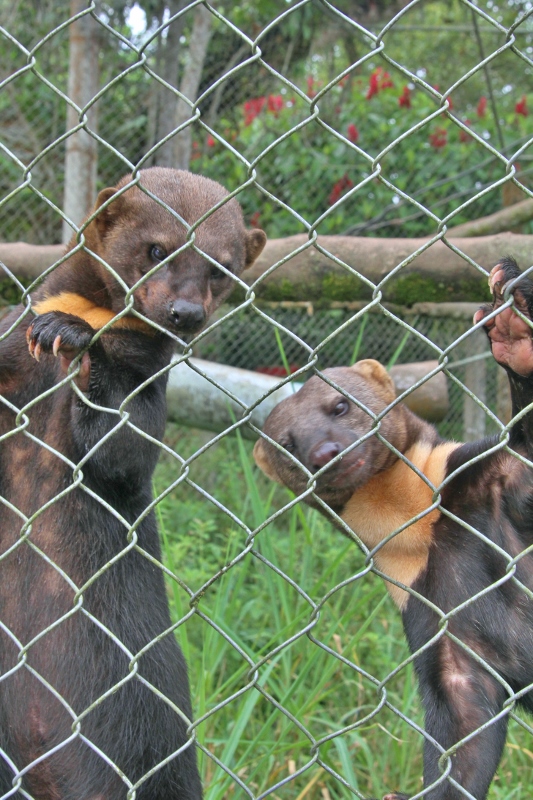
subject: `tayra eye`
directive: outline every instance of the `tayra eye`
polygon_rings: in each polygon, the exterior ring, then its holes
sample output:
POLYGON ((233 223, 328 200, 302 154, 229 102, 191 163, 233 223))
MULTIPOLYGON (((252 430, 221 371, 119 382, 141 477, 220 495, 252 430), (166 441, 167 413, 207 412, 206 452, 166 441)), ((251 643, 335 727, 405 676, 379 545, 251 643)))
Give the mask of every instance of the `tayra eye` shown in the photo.
POLYGON ((295 451, 296 447, 293 439, 292 438, 288 438, 285 440, 280 441, 280 444, 287 452, 292 453, 295 451))
POLYGON ((337 417, 345 415, 349 409, 349 402, 345 399, 341 399, 335 406, 333 410, 333 416, 337 417))
POLYGON ((222 280, 227 277, 226 273, 225 273, 220 269, 218 267, 212 266, 210 272, 210 279, 213 280, 217 281, 222 280))
POLYGON ((149 252, 151 258, 155 261, 161 261, 165 259, 167 255, 165 249, 157 245, 152 245, 149 252))

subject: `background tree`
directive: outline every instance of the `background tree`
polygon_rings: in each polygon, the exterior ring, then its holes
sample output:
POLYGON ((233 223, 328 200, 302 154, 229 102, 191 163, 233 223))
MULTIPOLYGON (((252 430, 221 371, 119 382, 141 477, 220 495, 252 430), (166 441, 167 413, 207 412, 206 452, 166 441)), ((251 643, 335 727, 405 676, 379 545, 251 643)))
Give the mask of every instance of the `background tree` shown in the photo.
MULTIPOLYGON (((320 0, 280 5, 276 0, 218 1, 215 7, 222 19, 182 0, 143 0, 139 3, 115 0, 97 5, 100 24, 98 68, 102 92, 91 113, 98 116, 98 186, 109 185, 136 164, 174 164, 205 173, 236 189, 248 172, 234 150, 250 161, 259 157, 267 145, 278 143, 255 164, 261 184, 269 194, 250 189, 240 195, 248 220, 261 223, 272 237, 303 231, 299 218, 286 210, 289 205, 310 224, 319 217, 322 233, 425 236, 436 227, 421 205, 440 218, 452 213, 457 224, 497 211, 504 203, 528 196, 532 155, 526 144, 531 133, 528 90, 533 52, 532 31, 526 20, 514 30, 515 45, 504 49, 482 69, 476 66, 507 43, 504 32, 460 0, 423 2, 407 9, 385 35, 383 52, 371 38, 407 4, 398 0, 372 2, 337 0, 338 14, 320 0), (520 149, 518 180, 489 190, 468 206, 465 201, 506 177, 507 159, 520 149), (172 137, 177 127, 192 116, 189 104, 179 100, 178 90, 193 104, 199 96, 201 119, 172 137), (143 10, 146 25, 131 29, 133 6, 143 10), (372 160, 387 149, 380 159, 381 177, 370 180, 372 160), (442 97, 453 84, 452 107, 445 113, 442 97), (312 102, 318 102, 320 120, 312 119, 312 102), (261 59, 249 43, 257 39, 261 59), (350 19, 370 32, 351 25, 350 19)), ((10 198, 0 206, 0 239, 55 243, 62 236, 57 208, 63 205, 65 143, 62 138, 67 126, 69 8, 64 3, 0 1, 0 21, 9 34, 1 51, 0 131, 5 147, 1 154, 0 191, 10 198), (30 166, 31 184, 24 170, 30 166)), ((487 3, 487 12, 499 25, 508 26, 527 12, 527 2, 512 0, 500 8, 487 3)))

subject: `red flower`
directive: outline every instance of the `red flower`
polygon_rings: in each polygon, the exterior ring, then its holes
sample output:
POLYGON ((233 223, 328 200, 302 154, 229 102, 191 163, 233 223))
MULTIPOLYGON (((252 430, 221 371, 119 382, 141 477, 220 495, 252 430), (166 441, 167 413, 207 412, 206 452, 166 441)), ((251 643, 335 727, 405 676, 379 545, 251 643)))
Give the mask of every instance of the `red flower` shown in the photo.
POLYGON ((309 98, 313 98, 316 94, 314 90, 314 85, 315 81, 313 77, 314 76, 308 76, 307 79, 307 95, 309 98))
MULTIPOLYGON (((463 129, 460 129, 459 134, 459 140, 462 142, 466 142, 471 140, 472 136, 463 129)), ((465 126, 470 126, 472 122, 468 119, 467 118, 464 122, 465 126)))
POLYGON ((393 83, 388 72, 383 70, 381 67, 377 67, 370 75, 369 83, 369 87, 366 95, 366 99, 370 99, 381 90, 393 87, 393 83))
POLYGON ((482 96, 479 101, 477 107, 477 115, 481 118, 485 116, 487 104, 487 98, 484 96, 482 96))
POLYGON ((526 102, 526 97, 527 96, 523 95, 520 101, 517 102, 515 106, 515 113, 527 117, 528 113, 526 102))
POLYGON ((408 86, 404 86, 403 91, 399 98, 399 107, 411 108, 411 94, 410 90, 408 86))
POLYGON ((367 101, 373 97, 373 96, 379 92, 378 76, 377 71, 372 72, 370 76, 369 83, 369 87, 366 96, 367 101))
POLYGON ((244 122, 245 126, 250 125, 253 120, 259 115, 263 108, 266 102, 266 98, 263 96, 251 99, 245 102, 244 105, 245 118, 244 122))
POLYGON ((390 79, 390 75, 386 70, 383 74, 383 78, 381 84, 380 89, 391 88, 393 88, 394 85, 391 78, 390 79))
POLYGON ((259 226, 260 215, 260 211, 255 211, 250 218, 250 225, 253 229, 254 228, 259 226))
POLYGON ((329 206, 334 205, 344 192, 346 190, 350 188, 354 185, 350 179, 346 173, 340 180, 335 183, 328 199, 329 206))
POLYGON ((429 141, 432 147, 436 148, 440 148, 444 147, 447 143, 447 133, 446 129, 442 128, 437 128, 433 133, 429 135, 429 141))
POLYGON ((214 147, 216 143, 215 139, 210 135, 207 138, 206 143, 208 147, 214 147))
POLYGON ((358 140, 359 136, 359 132, 357 128, 354 123, 350 123, 348 126, 347 131, 347 135, 349 140, 354 143, 358 140))
POLYGON ((280 95, 269 95, 267 99, 267 110, 273 113, 277 116, 279 112, 283 107, 283 97, 280 95))

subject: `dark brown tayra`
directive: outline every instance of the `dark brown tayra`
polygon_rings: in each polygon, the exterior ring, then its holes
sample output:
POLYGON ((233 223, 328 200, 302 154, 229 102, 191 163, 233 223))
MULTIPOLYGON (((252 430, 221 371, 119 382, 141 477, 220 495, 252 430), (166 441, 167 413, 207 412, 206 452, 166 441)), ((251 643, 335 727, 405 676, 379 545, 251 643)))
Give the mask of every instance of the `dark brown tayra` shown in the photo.
POLYGON ((261 252, 266 239, 262 230, 246 230, 238 202, 229 199, 195 228, 195 248, 184 248, 190 227, 228 196, 220 184, 186 172, 155 168, 140 172, 140 186, 127 188, 131 175, 100 193, 94 210, 99 212, 83 231, 86 250, 77 250, 45 280, 32 299, 33 314, 24 315, 22 305, 3 320, 0 332, 0 702, 0 795, 8 796, 16 770, 25 770, 21 791, 9 797, 31 796, 37 800, 125 800, 129 785, 138 783, 136 800, 199 800, 202 794, 193 741, 187 727, 191 712, 187 671, 171 625, 162 572, 154 562, 161 559, 154 514, 145 512, 152 501, 151 482, 166 418, 165 394, 167 371, 177 338, 197 333, 234 286, 234 280, 261 252), (74 388, 66 373, 74 358, 81 356, 74 388), (134 301, 126 314, 127 291, 134 301), (26 410, 17 421, 17 408, 26 410), (21 661, 20 649, 29 646, 21 661), (141 387, 123 406, 124 399, 141 387))
MULTIPOLYGON (((381 417, 380 435, 406 458, 405 462, 373 433, 375 421, 395 399, 394 386, 385 369, 376 361, 366 360, 349 367, 324 371, 341 392, 314 375, 299 392, 281 402, 268 417, 263 431, 285 451, 260 438, 253 453, 264 473, 300 494, 316 474, 316 494, 375 552, 374 565, 391 580, 386 584, 401 613, 411 652, 418 652, 415 663, 425 714, 424 784, 427 800, 459 800, 465 796, 485 800, 505 743, 508 715, 502 712, 510 691, 518 693, 516 703, 533 713, 533 694, 527 689, 533 682, 533 556, 527 551, 533 544, 533 469, 499 443, 499 436, 468 444, 442 441, 434 428, 397 403, 381 417), (452 755, 450 778, 442 776, 447 763, 439 767, 440 755, 466 737, 467 741, 452 755), (441 616, 433 608, 450 615, 446 633, 438 637, 441 616), (440 505, 434 509, 434 490, 442 485, 440 505), (431 606, 407 591, 409 587, 428 600, 431 606), (404 529, 380 547, 381 542, 404 525, 404 529), (479 655, 500 680, 471 654, 479 655), (485 729, 468 737, 493 719, 485 729)), ((533 462, 533 412, 525 410, 533 400, 533 351, 531 326, 510 308, 506 308, 485 323, 495 360, 508 372, 515 421, 510 432, 509 449, 533 462)), ((503 305, 505 288, 509 286, 516 307, 528 319, 533 319, 533 281, 523 276, 512 258, 504 258, 490 273, 493 302, 476 312, 475 323, 503 305)), ((385 800, 404 800, 408 796, 391 793, 385 800)))

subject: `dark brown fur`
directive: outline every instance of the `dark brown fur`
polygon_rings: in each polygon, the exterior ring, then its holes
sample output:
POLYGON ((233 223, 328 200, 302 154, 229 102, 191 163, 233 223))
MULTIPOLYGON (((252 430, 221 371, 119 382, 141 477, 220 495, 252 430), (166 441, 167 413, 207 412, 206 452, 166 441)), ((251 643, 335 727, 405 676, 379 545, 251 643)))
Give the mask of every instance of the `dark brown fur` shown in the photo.
POLYGON ((0 330, 0 549, 0 618, 4 626, 0 633, 0 745, 7 758, 0 758, 0 795, 9 792, 18 770, 27 769, 21 786, 38 800, 125 800, 128 785, 100 754, 111 760, 133 785, 165 759, 171 759, 137 787, 137 800, 199 800, 202 794, 196 763, 186 667, 172 630, 162 572, 153 562, 162 560, 153 513, 144 513, 151 502, 151 481, 165 424, 165 392, 168 366, 177 341, 198 332, 235 285, 218 264, 237 277, 263 249, 265 233, 245 230, 238 202, 230 200, 197 226, 199 219, 227 196, 221 185, 189 173, 157 168, 140 172, 142 187, 127 188, 131 175, 99 194, 95 216, 83 229, 85 251, 73 239, 71 256, 49 276, 31 300, 35 316, 18 306, 2 323, 0 330), (188 226, 193 226, 196 246, 173 253, 186 245, 188 226), (125 291, 131 288, 132 307, 125 315, 125 291), (66 374, 77 357, 79 371, 74 379, 66 374), (150 687, 160 691, 168 701, 159 698, 150 687), (149 643, 167 631, 158 644, 149 643))
MULTIPOLYGON (((434 428, 394 401, 394 389, 384 367, 369 359, 350 367, 324 371, 337 389, 315 376, 271 413, 263 428, 268 439, 259 439, 253 454, 265 473, 300 494, 316 480, 315 493, 305 499, 328 515, 330 508, 364 546, 402 613, 405 631, 412 652, 419 652, 415 661, 426 718, 424 781, 427 800, 459 800, 463 795, 452 779, 478 800, 485 800, 505 742, 507 714, 453 750, 454 745, 500 714, 508 697, 507 686, 521 694, 515 702, 533 712, 533 698, 527 689, 533 682, 533 604, 525 590, 533 591, 533 557, 527 551, 533 544, 533 472, 528 465, 499 446, 497 437, 466 445, 442 441, 434 428), (503 678, 499 681, 469 654, 469 648, 503 678), (450 616, 444 628, 435 607, 450 616), (440 756, 450 749, 453 755, 439 764, 440 756), (456 520, 462 520, 482 535, 478 536, 456 520), (450 780, 441 776, 450 765, 450 780), (414 589, 427 603, 406 590, 414 589), (400 459, 390 446, 403 455, 400 459)), ((485 322, 495 358, 508 372, 515 416, 533 402, 533 351, 531 327, 509 308, 505 308, 493 319, 485 322)), ((504 304, 503 288, 519 278, 518 288, 512 287, 515 304, 528 318, 533 319, 533 281, 522 277, 514 260, 507 258, 490 273, 494 303, 476 313, 476 323, 504 304)), ((511 428, 510 445, 513 450, 533 461, 533 415, 528 411, 511 428)), ((401 800, 406 795, 391 794, 386 800, 401 800)))

